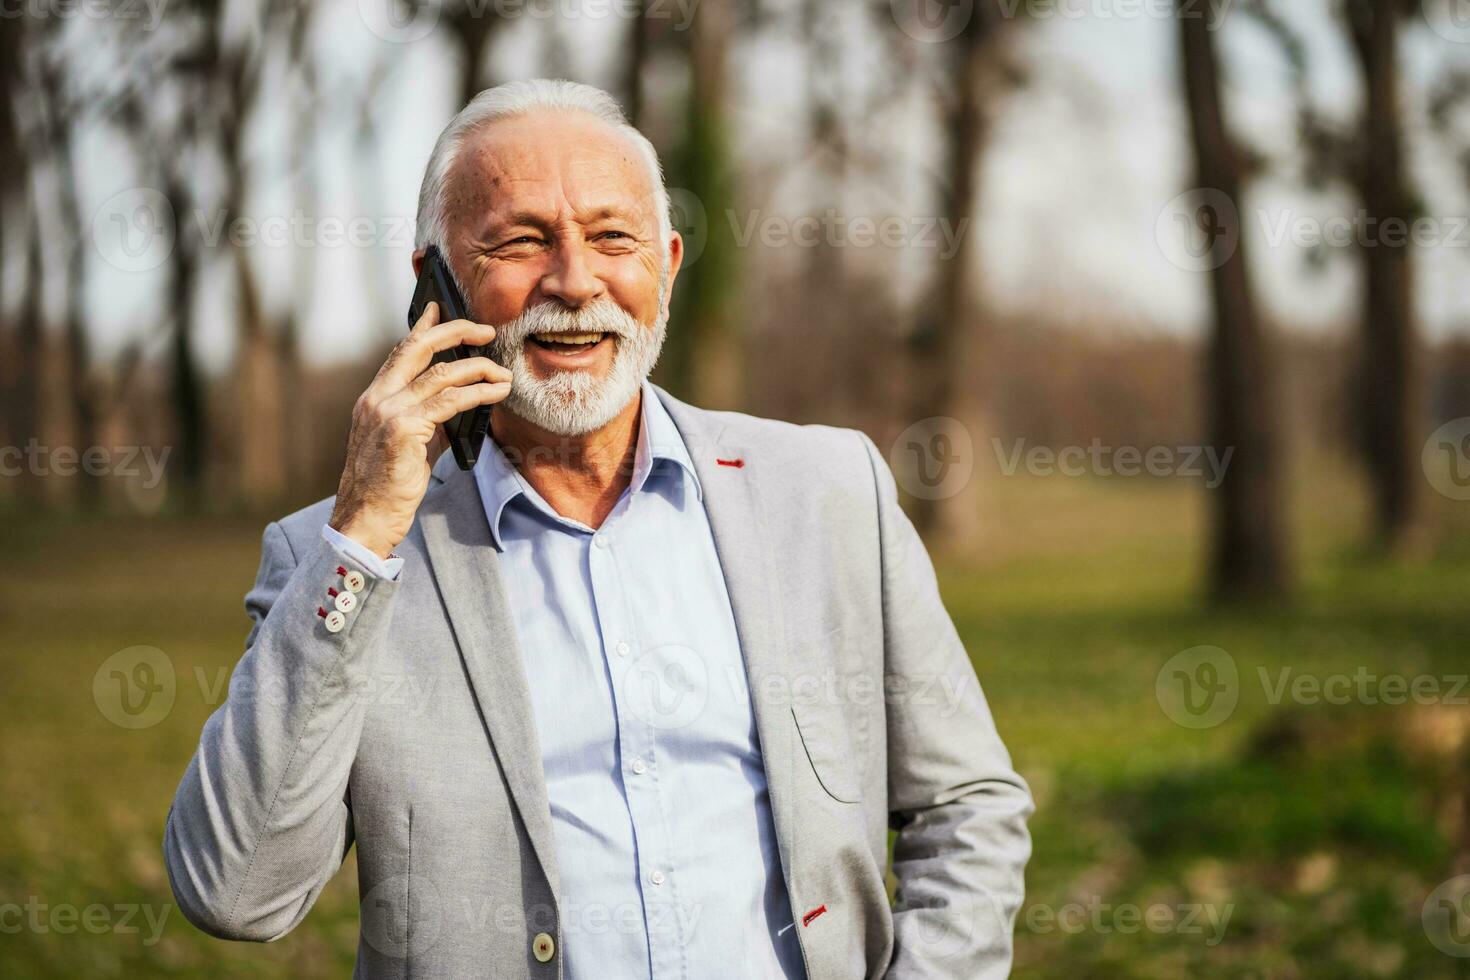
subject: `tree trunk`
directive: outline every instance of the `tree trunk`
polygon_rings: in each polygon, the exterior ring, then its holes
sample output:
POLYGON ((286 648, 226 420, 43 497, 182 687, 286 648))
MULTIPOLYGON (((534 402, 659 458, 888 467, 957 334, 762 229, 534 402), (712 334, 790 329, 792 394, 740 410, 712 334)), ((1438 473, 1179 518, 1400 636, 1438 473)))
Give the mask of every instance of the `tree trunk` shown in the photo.
MULTIPOLYGON (((16 370, 12 392, 13 443, 24 448, 32 438, 43 442, 40 377, 46 368, 43 329, 41 230, 36 204, 32 201, 25 245, 25 261, 22 282, 22 295, 15 332, 15 350, 16 370)), ((34 503, 42 498, 42 488, 39 475, 24 469, 19 480, 23 495, 34 503)))
MULTIPOLYGON (((25 230, 14 237, 23 242, 30 229, 25 221, 26 173, 23 163, 14 104, 21 89, 19 52, 24 21, 20 18, 2 18, 0 22, 0 269, 7 269, 5 248, 12 223, 19 216, 19 228, 25 230)), ((19 362, 19 325, 4 318, 4 309, 0 307, 0 413, 0 445, 22 445, 24 441, 17 416, 20 410, 18 388, 23 371, 19 362)), ((10 495, 15 480, 0 480, 0 495, 10 495)))
POLYGON ((266 324, 253 271, 245 251, 236 247, 234 260, 236 273, 237 314, 240 319, 238 361, 238 394, 235 409, 238 414, 238 441, 234 454, 238 460, 237 486, 243 500, 250 507, 259 508, 279 500, 285 491, 285 459, 283 443, 281 379, 279 375, 278 346, 266 324))
MULTIPOLYGON (((1236 235, 1214 235, 1211 246, 1214 322, 1207 353, 1209 438, 1219 452, 1233 451, 1223 482, 1211 495, 1212 518, 1211 583, 1216 597, 1228 599, 1279 595, 1288 589, 1289 575, 1283 515, 1283 487, 1270 356, 1249 278, 1245 239, 1240 233, 1241 191, 1246 172, 1241 155, 1225 126, 1214 37, 1205 18, 1185 15, 1182 0, 1179 18, 1183 71, 1199 187, 1219 192, 1235 206, 1236 216, 1216 216, 1235 223, 1236 235)), ((1209 205, 1201 204, 1201 218, 1209 205)))
POLYGON ((643 95, 642 76, 649 55, 651 22, 647 16, 645 0, 632 0, 632 8, 634 15, 629 18, 629 29, 628 50, 623 68, 622 88, 623 92, 623 105, 625 116, 634 127, 639 127, 643 114, 643 95))
MULTIPOLYGON (((188 505, 196 504, 203 485, 206 466, 206 408, 203 388, 193 350, 193 303, 199 260, 196 243, 189 239, 190 223, 180 217, 172 257, 170 308, 173 318, 171 341, 171 406, 174 422, 174 437, 177 442, 174 457, 181 484, 180 495, 188 505)), ((165 194, 179 216, 186 214, 185 204, 189 199, 182 183, 176 176, 169 176, 165 194)))
POLYGON ((490 39, 499 22, 498 18, 488 15, 476 5, 467 5, 448 16, 448 23, 456 40, 460 59, 460 107, 466 105, 482 89, 481 62, 490 39))
POLYGON ((1365 215, 1366 244, 1362 247, 1362 346, 1359 366, 1361 441, 1372 489, 1376 537, 1383 548, 1398 551, 1410 543, 1419 514, 1418 418, 1411 252, 1407 236, 1415 211, 1403 172, 1403 139, 1399 98, 1398 17, 1393 0, 1352 0, 1347 6, 1353 42, 1364 81, 1365 100, 1361 122, 1360 157, 1354 176, 1365 215))
MULTIPOLYGON (((954 89, 941 128, 948 136, 944 169, 948 186, 941 189, 938 210, 959 233, 956 251, 940 266, 934 303, 922 313, 912 342, 916 375, 916 399, 912 409, 912 423, 932 418, 951 419, 970 433, 971 453, 979 440, 982 398, 974 371, 981 327, 974 271, 976 262, 973 220, 978 204, 978 170, 988 136, 984 103, 996 26, 977 9, 962 33, 947 43, 954 89)), ((972 477, 956 492, 937 497, 917 496, 909 508, 916 527, 925 538, 947 551, 962 552, 974 544, 979 532, 979 486, 972 477)), ((923 458, 922 465, 945 462, 923 458)))
POLYGON ((673 303, 672 320, 659 369, 659 379, 675 393, 708 408, 733 408, 743 401, 743 365, 736 320, 734 284, 737 259, 735 244, 727 218, 733 189, 725 103, 730 11, 727 4, 703 5, 687 34, 687 64, 691 79, 681 142, 668 158, 669 184, 684 191, 704 208, 703 251, 697 256, 687 251, 673 303))
MULTIPOLYGON (((62 225, 69 237, 66 270, 65 308, 66 350, 74 438, 79 455, 98 444, 98 391, 92 372, 89 340, 84 319, 85 263, 84 229, 77 198, 77 175, 74 168, 73 136, 65 122, 58 122, 61 130, 53 134, 57 164, 58 192, 62 225)), ((100 497, 101 485, 99 475, 80 468, 76 477, 80 490, 80 502, 87 507, 95 507, 100 497)))

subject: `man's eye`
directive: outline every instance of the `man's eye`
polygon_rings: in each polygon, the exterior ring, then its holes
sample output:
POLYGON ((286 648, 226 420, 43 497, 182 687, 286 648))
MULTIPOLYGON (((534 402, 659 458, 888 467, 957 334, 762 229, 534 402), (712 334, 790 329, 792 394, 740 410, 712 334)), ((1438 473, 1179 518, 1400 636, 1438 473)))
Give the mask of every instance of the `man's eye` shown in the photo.
POLYGON ((625 232, 613 230, 601 233, 600 238, 605 239, 627 239, 631 237, 625 232))

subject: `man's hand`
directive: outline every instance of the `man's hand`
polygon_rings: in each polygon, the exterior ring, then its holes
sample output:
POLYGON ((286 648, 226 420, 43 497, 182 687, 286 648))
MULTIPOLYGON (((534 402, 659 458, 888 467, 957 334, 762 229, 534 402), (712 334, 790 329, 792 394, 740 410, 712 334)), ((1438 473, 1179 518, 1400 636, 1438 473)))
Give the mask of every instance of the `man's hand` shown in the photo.
POLYGON ((491 342, 495 328, 461 319, 440 324, 438 305, 431 302, 408 336, 395 347, 354 408, 345 465, 329 525, 385 559, 408 532, 427 487, 432 465, 431 447, 444 448, 437 438, 440 424, 475 406, 498 403, 510 394, 511 371, 482 356, 431 364, 433 354, 463 344, 479 346, 491 342))

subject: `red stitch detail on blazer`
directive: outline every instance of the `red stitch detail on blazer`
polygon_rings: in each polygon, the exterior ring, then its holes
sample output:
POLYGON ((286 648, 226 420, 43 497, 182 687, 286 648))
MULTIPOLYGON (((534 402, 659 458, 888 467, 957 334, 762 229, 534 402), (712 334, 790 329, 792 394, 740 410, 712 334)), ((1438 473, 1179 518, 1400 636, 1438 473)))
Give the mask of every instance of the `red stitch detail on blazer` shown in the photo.
POLYGON ((808 926, 816 918, 823 914, 827 911, 827 907, 823 904, 803 915, 802 919, 802 923, 804 927, 808 926))
POLYGON ((338 566, 336 570, 337 574, 345 576, 347 573, 347 569, 342 566, 338 566))
POLYGON ((741 468, 745 465, 743 458, 727 459, 723 459, 717 458, 716 461, 718 465, 741 468))
POLYGON ((324 618, 328 615, 325 609, 321 607, 318 607, 317 613, 319 617, 324 618))

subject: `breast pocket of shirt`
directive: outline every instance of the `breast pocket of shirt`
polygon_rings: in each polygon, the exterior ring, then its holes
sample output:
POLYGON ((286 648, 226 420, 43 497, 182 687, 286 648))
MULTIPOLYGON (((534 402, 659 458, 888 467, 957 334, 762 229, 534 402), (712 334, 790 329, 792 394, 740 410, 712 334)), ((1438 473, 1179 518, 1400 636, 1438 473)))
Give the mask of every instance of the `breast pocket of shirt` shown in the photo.
POLYGON ((843 715, 839 708, 821 704, 797 703, 791 707, 806 755, 820 785, 831 798, 844 803, 862 803, 861 785, 843 715))

